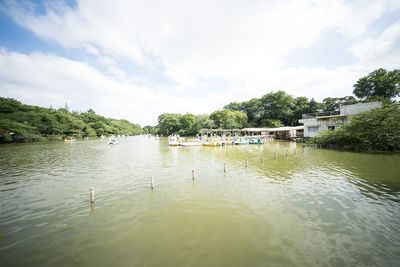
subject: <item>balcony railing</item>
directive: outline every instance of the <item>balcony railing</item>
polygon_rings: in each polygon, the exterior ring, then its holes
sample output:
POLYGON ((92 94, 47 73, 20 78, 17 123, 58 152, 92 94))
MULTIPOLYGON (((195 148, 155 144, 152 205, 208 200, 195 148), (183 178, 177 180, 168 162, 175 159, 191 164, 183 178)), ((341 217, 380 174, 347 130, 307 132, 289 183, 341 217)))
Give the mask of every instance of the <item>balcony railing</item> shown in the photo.
POLYGON ((339 110, 337 111, 322 112, 312 113, 302 114, 302 119, 307 119, 323 116, 329 116, 336 115, 340 115, 340 111, 339 110))

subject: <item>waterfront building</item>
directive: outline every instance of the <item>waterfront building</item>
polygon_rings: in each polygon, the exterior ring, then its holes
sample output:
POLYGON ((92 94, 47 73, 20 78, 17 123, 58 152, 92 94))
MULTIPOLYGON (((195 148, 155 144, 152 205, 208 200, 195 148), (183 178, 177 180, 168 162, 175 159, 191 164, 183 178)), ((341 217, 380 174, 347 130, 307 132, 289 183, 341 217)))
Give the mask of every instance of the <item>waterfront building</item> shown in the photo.
POLYGON ((334 131, 342 125, 350 120, 351 116, 355 115, 362 112, 381 107, 381 102, 376 101, 376 102, 361 103, 349 105, 340 106, 339 110, 332 112, 327 113, 323 113, 303 114, 299 122, 304 125, 304 137, 307 138, 318 136, 321 132, 326 131, 334 131))
POLYGON ((258 135, 264 138, 265 139, 273 139, 294 140, 299 138, 303 138, 303 136, 304 126, 284 126, 286 127, 266 128, 246 128, 242 129, 242 133, 243 132, 247 135, 258 135))

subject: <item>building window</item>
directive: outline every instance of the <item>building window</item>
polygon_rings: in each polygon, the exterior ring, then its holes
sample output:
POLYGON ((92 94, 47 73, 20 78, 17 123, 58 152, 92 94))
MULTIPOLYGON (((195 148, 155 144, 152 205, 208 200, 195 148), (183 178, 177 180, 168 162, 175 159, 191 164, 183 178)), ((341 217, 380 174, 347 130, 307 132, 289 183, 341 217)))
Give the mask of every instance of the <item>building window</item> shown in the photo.
POLYGON ((335 130, 335 126, 328 126, 328 131, 334 131, 335 130))
POLYGON ((307 129, 308 127, 308 132, 318 132, 319 130, 319 126, 308 126, 307 129))

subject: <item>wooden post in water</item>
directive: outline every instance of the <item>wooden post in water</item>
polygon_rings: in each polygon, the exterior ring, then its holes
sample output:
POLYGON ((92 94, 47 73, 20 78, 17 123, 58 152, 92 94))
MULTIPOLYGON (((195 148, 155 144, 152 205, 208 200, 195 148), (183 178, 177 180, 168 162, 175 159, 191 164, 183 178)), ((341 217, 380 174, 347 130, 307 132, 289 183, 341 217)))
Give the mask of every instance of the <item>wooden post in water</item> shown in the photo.
POLYGON ((295 147, 293 152, 295 156, 297 152, 295 147))
POLYGON ((245 166, 247 169, 248 165, 248 160, 246 160, 245 162, 245 166))
POLYGON ((286 150, 286 159, 288 156, 288 150, 286 150))
POLYGON ((151 189, 154 189, 155 184, 154 181, 154 176, 151 176, 151 189))
POLYGON ((224 163, 224 172, 226 172, 226 163, 224 163))
POLYGON ((89 191, 90 195, 89 193, 90 197, 90 202, 93 203, 95 202, 95 193, 93 188, 91 187, 90 187, 89 191))
POLYGON ((275 150, 275 154, 274 155, 276 160, 277 158, 277 152, 275 150))
POLYGON ((193 168, 192 173, 192 178, 194 181, 195 177, 195 170, 193 168))

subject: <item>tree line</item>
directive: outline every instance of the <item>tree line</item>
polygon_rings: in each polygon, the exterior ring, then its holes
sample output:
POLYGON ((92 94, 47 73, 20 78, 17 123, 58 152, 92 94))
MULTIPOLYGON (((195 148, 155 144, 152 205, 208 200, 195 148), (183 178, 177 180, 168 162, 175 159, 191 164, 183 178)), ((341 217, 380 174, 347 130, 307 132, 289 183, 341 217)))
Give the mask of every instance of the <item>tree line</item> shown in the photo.
POLYGON ((313 98, 309 99, 306 97, 294 97, 288 94, 284 91, 278 91, 269 93, 259 98, 254 98, 248 101, 240 102, 232 102, 224 106, 222 110, 218 110, 209 115, 178 114, 174 113, 164 113, 158 116, 158 126, 145 126, 144 131, 148 133, 168 135, 175 133, 185 136, 193 135, 197 133, 202 129, 238 129, 248 127, 268 127, 295 126, 299 125, 298 120, 302 118, 302 114, 323 112, 328 113, 338 110, 341 105, 346 105, 377 100, 387 102, 399 96, 400 70, 396 70, 388 71, 382 68, 376 70, 361 78, 354 85, 353 96, 335 97, 326 97, 322 102, 318 102, 313 98))
POLYGON ((132 123, 126 120, 120 120, 108 118, 95 113, 91 108, 86 112, 69 111, 68 107, 56 109, 52 108, 46 108, 24 104, 14 99, 0 97, 0 142, 33 141, 38 140, 44 137, 61 137, 72 136, 81 138, 86 137, 98 137, 102 135, 106 136, 113 134, 117 134, 134 135, 142 133, 142 129, 140 125, 132 123))
POLYGON ((274 127, 299 125, 298 121, 304 113, 331 112, 339 109, 340 105, 352 104, 365 101, 380 100, 386 103, 395 102, 400 95, 400 70, 388 71, 384 69, 378 69, 359 79, 354 85, 353 96, 335 97, 327 97, 320 102, 304 97, 294 97, 283 91, 271 92, 259 98, 254 98, 248 101, 229 103, 220 110, 215 111, 209 115, 205 114, 196 115, 188 113, 184 114, 166 113, 159 115, 157 126, 146 126, 142 129, 140 125, 121 120, 106 118, 96 113, 91 109, 85 112, 69 111, 68 107, 56 109, 25 105, 16 100, 0 97, 0 142, 4 142, 38 140, 42 137, 63 136, 90 137, 115 134, 133 135, 143 133, 168 135, 176 133, 185 136, 194 136, 202 129, 239 129, 247 127, 274 127))

